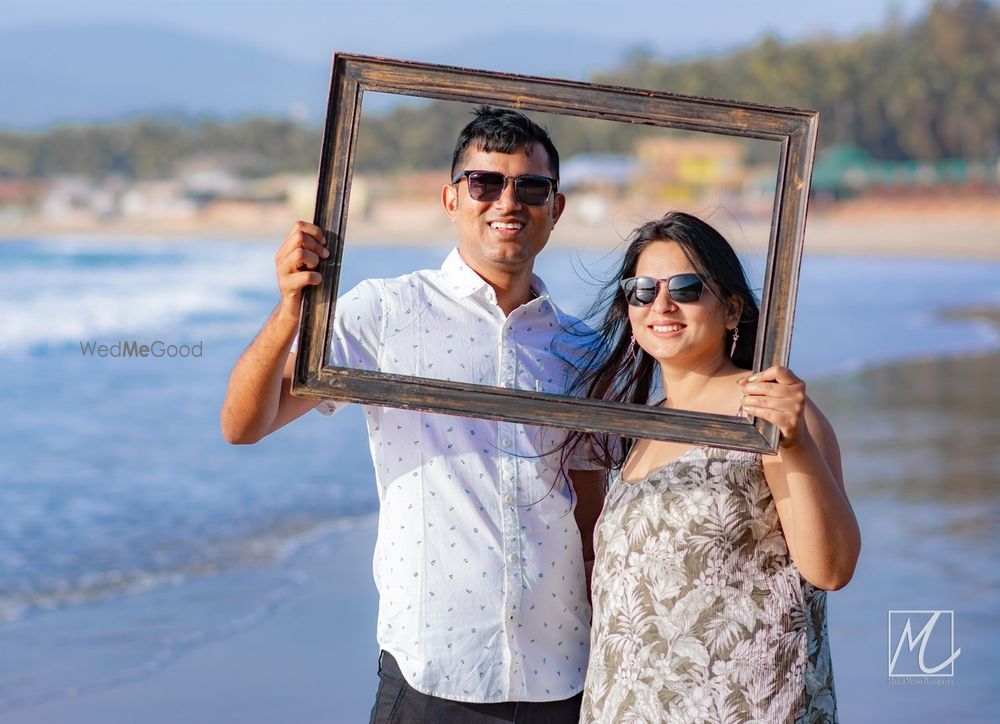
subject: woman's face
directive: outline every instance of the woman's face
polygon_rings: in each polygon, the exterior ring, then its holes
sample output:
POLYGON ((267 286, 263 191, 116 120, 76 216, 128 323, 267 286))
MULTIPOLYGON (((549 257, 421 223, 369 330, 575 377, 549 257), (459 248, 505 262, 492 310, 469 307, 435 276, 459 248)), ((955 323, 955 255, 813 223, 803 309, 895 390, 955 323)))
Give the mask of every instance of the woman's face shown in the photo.
MULTIPOLYGON (((707 286, 698 301, 679 303, 671 300, 665 283, 660 283, 653 303, 645 307, 629 306, 628 312, 633 334, 638 344, 660 363, 675 367, 693 368, 700 365, 717 363, 725 348, 726 331, 737 323, 735 319, 727 319, 727 310, 707 286)), ((675 241, 653 242, 640 254, 634 275, 662 280, 680 274, 693 274, 698 272, 675 241)))

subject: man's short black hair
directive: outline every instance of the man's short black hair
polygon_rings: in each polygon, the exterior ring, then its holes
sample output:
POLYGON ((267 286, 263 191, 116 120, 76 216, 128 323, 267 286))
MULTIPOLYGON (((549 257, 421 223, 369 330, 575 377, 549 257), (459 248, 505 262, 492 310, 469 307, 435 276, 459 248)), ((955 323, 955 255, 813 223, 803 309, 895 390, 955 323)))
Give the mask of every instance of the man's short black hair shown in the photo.
POLYGON ((506 109, 495 109, 482 105, 474 111, 476 117, 460 133, 453 155, 451 173, 452 178, 463 170, 462 165, 466 153, 470 146, 487 153, 512 153, 523 151, 530 156, 533 141, 540 144, 548 154, 550 170, 555 179, 559 180, 559 155, 547 132, 541 127, 519 112, 506 109))

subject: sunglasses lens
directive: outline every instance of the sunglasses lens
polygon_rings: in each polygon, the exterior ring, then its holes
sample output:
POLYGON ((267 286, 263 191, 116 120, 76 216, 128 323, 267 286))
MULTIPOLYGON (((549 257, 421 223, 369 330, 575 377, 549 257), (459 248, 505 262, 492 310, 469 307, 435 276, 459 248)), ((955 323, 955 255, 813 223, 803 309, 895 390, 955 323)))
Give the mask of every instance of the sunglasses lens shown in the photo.
POLYGON ((529 205, 542 205, 548 200, 551 190, 551 181, 543 177, 523 176, 515 178, 515 192, 519 202, 529 205))
POLYGON ((702 279, 698 276, 693 274, 682 274, 670 278, 668 282, 668 291, 671 298, 674 302, 681 303, 697 302, 701 297, 703 292, 704 286, 702 279))
POLYGON ((657 289, 657 280, 650 277, 635 277, 623 281, 622 287, 625 294, 627 303, 633 306, 645 306, 650 304, 655 300, 657 289))
POLYGON ((499 198, 503 191, 505 184, 505 179, 503 175, 497 172, 475 172, 467 174, 467 179, 470 196, 475 200, 480 201, 493 201, 499 198))

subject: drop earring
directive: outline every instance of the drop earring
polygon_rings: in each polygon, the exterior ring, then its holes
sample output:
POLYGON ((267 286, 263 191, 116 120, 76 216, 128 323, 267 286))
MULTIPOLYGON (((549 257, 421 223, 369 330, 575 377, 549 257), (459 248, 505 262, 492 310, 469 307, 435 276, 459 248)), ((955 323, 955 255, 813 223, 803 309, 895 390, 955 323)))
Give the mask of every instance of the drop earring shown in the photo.
POLYGON ((735 352, 737 344, 739 337, 739 331, 738 326, 737 328, 733 328, 732 333, 733 331, 730 353, 730 357, 732 358, 735 352))
POLYGON ((633 364, 634 364, 637 358, 636 349, 637 343, 634 334, 631 337, 631 339, 629 347, 628 352, 633 364))

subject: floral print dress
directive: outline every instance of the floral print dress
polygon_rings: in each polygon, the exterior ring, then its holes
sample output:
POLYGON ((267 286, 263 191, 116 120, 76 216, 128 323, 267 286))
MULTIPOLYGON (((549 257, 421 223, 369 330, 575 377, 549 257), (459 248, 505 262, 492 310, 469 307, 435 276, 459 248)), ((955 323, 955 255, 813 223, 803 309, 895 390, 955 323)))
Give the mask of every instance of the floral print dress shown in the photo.
POLYGON ((803 579, 792 562, 758 454, 694 446, 673 462, 630 484, 617 477, 608 493, 596 534, 596 561, 593 576, 593 627, 581 722, 611 724, 678 722, 835 722, 837 718, 826 618, 826 594, 803 579))

